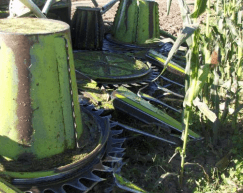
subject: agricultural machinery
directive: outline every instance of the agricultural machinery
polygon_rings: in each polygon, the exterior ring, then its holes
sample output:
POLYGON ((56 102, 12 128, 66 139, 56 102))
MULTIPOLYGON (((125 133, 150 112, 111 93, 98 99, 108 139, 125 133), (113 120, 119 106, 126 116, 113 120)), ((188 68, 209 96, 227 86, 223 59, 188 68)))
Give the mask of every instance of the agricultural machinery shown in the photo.
MULTIPOLYGON (((160 74, 163 64, 172 46, 173 40, 164 37, 165 32, 159 28, 158 5, 155 1, 147 0, 114 0, 102 7, 94 0, 92 0, 94 7, 78 6, 73 14, 71 14, 71 0, 12 0, 0 2, 1 13, 8 18, 0 19, 0 90, 0 104, 1 108, 0 117, 0 191, 5 192, 61 193, 78 192, 111 192, 118 189, 128 192, 147 192, 126 180, 120 174, 123 165, 124 145, 126 138, 124 131, 128 131, 164 142, 173 145, 177 145, 177 141, 174 136, 179 135, 183 130, 183 125, 168 113, 180 115, 181 111, 180 105, 170 105, 183 99, 183 85, 177 79, 183 79, 185 73, 183 68, 185 52, 180 50, 169 64, 167 74, 176 74, 173 80, 160 74), (162 137, 132 126, 128 124, 133 118, 145 124, 157 124, 167 131, 167 135, 162 137), (102 15, 116 3, 120 3, 113 22, 107 22, 103 21, 102 15), (124 113, 126 117, 118 116, 119 112, 124 113)), ((201 137, 197 134, 190 130, 189 134, 194 140, 201 137)))

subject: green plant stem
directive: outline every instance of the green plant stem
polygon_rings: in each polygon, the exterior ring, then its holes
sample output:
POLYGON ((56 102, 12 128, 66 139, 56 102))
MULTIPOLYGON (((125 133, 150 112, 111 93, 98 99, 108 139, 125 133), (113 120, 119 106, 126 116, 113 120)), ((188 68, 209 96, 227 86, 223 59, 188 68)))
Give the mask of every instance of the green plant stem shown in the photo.
POLYGON ((206 10, 207 14, 206 28, 206 37, 209 37, 209 25, 210 13, 209 9, 210 11, 210 0, 208 0, 207 3, 207 12, 206 10))
MULTIPOLYGON (((242 49, 239 45, 238 47, 238 60, 236 68, 237 69, 237 73, 235 74, 235 78, 236 80, 235 81, 237 85, 236 84, 236 89, 235 104, 234 108, 235 112, 237 111, 239 104, 240 97, 239 86, 239 80, 241 76, 242 68, 242 64, 241 64, 243 52, 242 53, 242 49)), ((235 113, 234 116, 233 120, 233 124, 232 127, 234 128, 235 132, 238 130, 238 123, 237 125, 238 117, 238 113, 235 113)))
MULTIPOLYGON (((209 38, 209 33, 210 35, 209 27, 210 11, 209 13, 210 5, 210 0, 208 0, 207 3, 207 11, 206 26, 206 38, 210 39, 209 38)), ((208 88, 210 79, 209 78, 205 84, 203 92, 203 102, 207 104, 208 104, 209 93, 209 89, 208 88)), ((210 63, 210 50, 208 50, 207 45, 204 45, 205 62, 206 63, 210 63)))
POLYGON ((217 0, 216 7, 216 12, 218 15, 219 11, 220 0, 217 0))
MULTIPOLYGON (((218 68, 217 66, 214 70, 214 83, 212 87, 213 89, 213 104, 215 113, 217 117, 219 117, 219 101, 218 88, 219 80, 219 76, 217 72, 217 68, 218 68)), ((218 132, 219 124, 220 124, 218 119, 213 123, 213 143, 216 145, 218 141, 218 132)))
MULTIPOLYGON (((242 71, 242 64, 243 50, 241 46, 243 45, 239 46, 238 47, 238 59, 237 68, 238 66, 237 75, 239 77, 241 77, 242 71)), ((243 38, 241 36, 241 41, 243 44, 242 40, 243 42, 243 38)), ((241 34, 242 36, 242 31, 241 34)))
POLYGON ((224 16, 226 16, 226 0, 224 0, 224 6, 223 4, 224 8, 224 16))
POLYGON ((183 140, 183 147, 181 153, 181 162, 180 179, 180 185, 182 185, 183 180, 184 168, 186 153, 186 148, 188 135, 189 125, 190 117, 192 109, 192 107, 187 107, 189 106, 185 107, 184 114, 184 122, 185 126, 183 140))
POLYGON ((233 6, 232 19, 236 25, 236 22, 237 24, 236 17, 235 7, 236 3, 235 0, 233 0, 232 5, 233 6))

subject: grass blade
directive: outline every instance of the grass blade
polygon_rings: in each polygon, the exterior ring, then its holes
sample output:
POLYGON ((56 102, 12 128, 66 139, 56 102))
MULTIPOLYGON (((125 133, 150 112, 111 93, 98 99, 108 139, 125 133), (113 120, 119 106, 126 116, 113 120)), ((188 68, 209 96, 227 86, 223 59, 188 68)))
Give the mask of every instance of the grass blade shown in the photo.
POLYGON ((170 61, 174 55, 175 55, 179 48, 182 44, 183 43, 193 34, 196 29, 198 29, 198 25, 196 24, 192 24, 194 25, 187 25, 178 36, 178 37, 175 42, 168 55, 168 57, 164 64, 164 68, 160 75, 163 74, 167 67, 170 61))

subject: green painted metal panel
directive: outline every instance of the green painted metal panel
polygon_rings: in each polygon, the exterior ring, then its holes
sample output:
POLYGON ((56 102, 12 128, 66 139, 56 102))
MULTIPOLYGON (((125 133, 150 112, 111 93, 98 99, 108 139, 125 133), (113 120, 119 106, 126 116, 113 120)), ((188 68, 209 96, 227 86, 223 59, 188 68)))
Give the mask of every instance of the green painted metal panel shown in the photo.
POLYGON ((33 25, 42 24, 43 31, 40 33, 31 25, 32 32, 24 33, 25 29, 21 29, 21 33, 18 33, 18 28, 11 29, 11 19, 6 21, 10 27, 7 32, 1 31, 0 36, 0 90, 1 88, 0 101, 1 108, 0 115, 0 143, 5 145, 0 150, 0 155, 5 156, 6 159, 25 159, 30 160, 34 158, 44 158, 61 153, 68 149, 72 149, 76 147, 76 142, 82 133, 81 111, 79 107, 76 80, 70 39, 69 26, 62 22, 37 19, 23 18, 18 20, 14 19, 14 24, 19 23, 16 21, 26 22, 26 27, 30 23, 33 25), (53 22, 53 27, 49 25, 53 22))
MULTIPOLYGON (((66 39, 63 37, 56 37, 54 41, 55 48, 56 52, 56 56, 58 65, 59 80, 60 92, 60 101, 62 109, 63 114, 64 128, 64 134, 67 148, 71 148, 75 146, 74 125, 73 113, 72 104, 72 99, 71 92, 72 88, 70 84, 69 65, 68 55, 66 45, 66 39)), ((56 136, 59 137, 60 135, 56 136)))
POLYGON ((139 28, 137 30, 137 42, 141 43, 139 44, 144 44, 147 39, 151 39, 149 37, 149 27, 150 23, 149 18, 150 14, 154 14, 152 13, 153 12, 149 13, 149 4, 145 1, 139 1, 139 5, 138 10, 139 8, 138 17, 138 24, 139 28))
POLYGON ((137 15, 138 11, 137 6, 137 2, 132 0, 124 0, 120 2, 119 8, 114 21, 113 31, 114 37, 115 38, 123 42, 130 43, 135 43, 136 39, 137 23, 137 15))
POLYGON ((158 7, 158 3, 152 1, 148 1, 140 0, 138 9, 139 9, 138 13, 137 36, 136 42, 137 42, 140 44, 146 44, 146 42, 147 40, 160 37, 159 30, 160 32, 159 26, 158 7))
MULTIPOLYGON (((31 66, 30 71, 31 75, 31 87, 30 94, 32 102, 31 106, 33 110, 32 119, 32 123, 34 131, 33 136, 33 142, 31 145, 32 152, 37 158, 41 158, 46 157, 60 153, 65 150, 65 144, 64 121, 62 105, 61 101, 60 88, 59 75, 57 59, 55 41, 55 35, 45 36, 38 35, 38 42, 35 43, 30 50, 31 60, 31 66)), ((68 89, 66 92, 70 92, 68 89)), ((62 49, 61 47, 58 49, 62 49)))

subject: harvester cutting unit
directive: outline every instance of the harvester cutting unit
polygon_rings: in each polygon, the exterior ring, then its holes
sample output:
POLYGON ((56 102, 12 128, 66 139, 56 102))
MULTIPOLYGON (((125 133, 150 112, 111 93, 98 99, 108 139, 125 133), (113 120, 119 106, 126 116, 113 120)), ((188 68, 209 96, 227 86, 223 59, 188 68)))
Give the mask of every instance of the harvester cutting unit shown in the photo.
MULTIPOLYGON (((168 110, 180 114, 181 109, 169 105, 160 98, 171 96, 170 100, 183 100, 183 85, 160 75, 164 60, 170 50, 172 44, 162 38, 159 26, 158 11, 158 4, 151 0, 120 0, 113 24, 107 25, 103 20, 102 15, 112 7, 119 0, 113 0, 102 7, 96 1, 92 0, 94 7, 78 6, 74 14, 71 14, 71 0, 12 0, 0 2, 1 11, 8 14, 8 18, 0 19, 0 88, 1 92, 0 97, 0 191, 7 192, 59 193, 88 192, 112 192, 114 188, 130 192, 147 192, 126 180, 120 175, 123 164, 122 158, 125 150, 123 146, 126 136, 122 134, 124 130, 136 133, 174 145, 178 144, 171 135, 178 134, 183 130, 182 124, 164 111, 168 110), (155 123, 172 132, 166 138, 123 124, 123 118, 118 119, 111 117, 115 111, 121 111, 147 124, 155 123), (171 85, 176 88, 175 92, 167 89, 171 85), (9 2, 9 10, 5 9, 9 2)), ((169 65, 169 69, 183 78, 184 74, 183 65, 178 65, 175 61, 182 61, 185 53, 181 52, 169 65)), ((197 139, 201 137, 190 130, 191 138, 197 139)))

